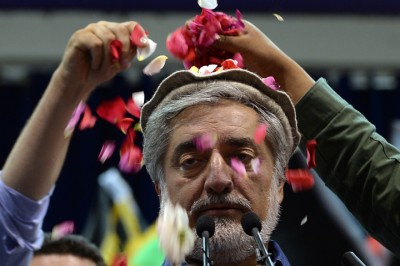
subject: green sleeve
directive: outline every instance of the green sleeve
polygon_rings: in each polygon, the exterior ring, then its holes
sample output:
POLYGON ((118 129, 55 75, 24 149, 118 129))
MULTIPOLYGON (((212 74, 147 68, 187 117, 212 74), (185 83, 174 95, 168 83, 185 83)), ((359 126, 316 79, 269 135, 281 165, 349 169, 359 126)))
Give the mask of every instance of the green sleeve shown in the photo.
POLYGON ((317 143, 316 158, 316 170, 329 188, 334 191, 370 234, 399 256, 400 254, 400 151, 386 141, 383 137, 376 133, 375 127, 361 114, 331 89, 324 79, 319 79, 312 89, 303 97, 296 107, 299 129, 305 139, 316 139, 317 143))

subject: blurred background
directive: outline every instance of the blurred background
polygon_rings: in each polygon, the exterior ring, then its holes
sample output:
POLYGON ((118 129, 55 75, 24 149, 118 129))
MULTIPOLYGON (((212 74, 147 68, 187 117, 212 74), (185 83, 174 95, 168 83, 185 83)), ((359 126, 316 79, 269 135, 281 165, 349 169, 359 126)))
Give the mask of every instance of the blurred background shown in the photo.
MULTIPOLYGON (((375 124, 379 133, 399 147, 400 143, 400 42, 400 2, 393 0, 338 0, 334 1, 262 0, 220 0, 217 10, 234 15, 236 8, 241 11, 244 18, 254 23, 283 50, 303 66, 314 78, 325 77, 336 91, 375 124)), ((149 77, 142 74, 142 69, 148 62, 134 62, 131 68, 99 88, 91 97, 88 104, 95 107, 102 101, 118 95, 126 99, 134 92, 144 91, 146 99, 150 98, 159 81, 173 71, 182 68, 182 64, 169 55, 165 47, 166 36, 190 18, 201 12, 195 0, 162 1, 158 0, 135 1, 117 0, 112 1, 98 0, 60 0, 54 1, 0 0, 0 122, 1 126, 0 151, 0 165, 4 164, 6 158, 20 132, 41 96, 51 76, 62 56, 66 43, 73 32, 99 20, 121 21, 136 20, 149 32, 149 37, 159 44, 153 57, 163 54, 169 56, 166 66, 159 74, 149 77)), ((129 255, 129 265, 149 266, 157 265, 162 258, 155 236, 154 223, 158 213, 158 199, 145 169, 136 174, 124 174, 115 169, 118 164, 118 153, 103 164, 96 159, 105 140, 112 139, 122 142, 123 136, 109 124, 99 121, 93 129, 75 132, 64 167, 55 189, 44 226, 44 231, 51 231, 54 226, 65 221, 74 221, 77 233, 85 235, 101 247, 110 264, 115 254, 123 252, 129 255)), ((400 261, 368 235, 316 175, 316 187, 307 192, 293 193, 290 187, 286 187, 281 221, 274 235, 293 265, 341 265, 341 257, 347 251, 353 251, 368 265, 400 265, 400 261)), ((290 163, 295 167, 302 167, 305 158, 296 155, 290 163)))

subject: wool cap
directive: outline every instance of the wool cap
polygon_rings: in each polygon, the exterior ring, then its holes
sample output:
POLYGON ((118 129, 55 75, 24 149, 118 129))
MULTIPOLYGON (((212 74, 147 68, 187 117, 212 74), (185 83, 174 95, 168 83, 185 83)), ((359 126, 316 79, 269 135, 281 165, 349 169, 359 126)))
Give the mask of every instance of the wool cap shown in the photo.
POLYGON ((300 135, 297 128, 297 124, 294 106, 288 95, 282 91, 272 89, 263 82, 262 78, 252 72, 242 69, 229 69, 217 72, 213 72, 209 74, 200 74, 187 70, 177 71, 167 77, 161 82, 150 100, 144 104, 142 108, 140 121, 142 130, 146 136, 146 126, 149 119, 153 112, 170 101, 181 97, 189 95, 201 87, 194 85, 205 81, 210 82, 226 81, 238 84, 240 89, 245 90, 250 95, 254 104, 274 114, 281 122, 287 136, 288 143, 288 158, 292 155, 300 140, 300 135))

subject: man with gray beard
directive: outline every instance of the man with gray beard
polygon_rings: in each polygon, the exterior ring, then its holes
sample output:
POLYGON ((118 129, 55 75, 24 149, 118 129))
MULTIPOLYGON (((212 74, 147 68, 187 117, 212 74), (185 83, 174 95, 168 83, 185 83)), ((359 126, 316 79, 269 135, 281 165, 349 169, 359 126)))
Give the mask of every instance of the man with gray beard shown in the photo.
MULTIPOLYGON (((269 238, 279 219, 280 205, 283 198, 283 187, 285 180, 285 169, 299 141, 294 109, 289 97, 283 92, 269 88, 258 75, 243 69, 229 69, 207 74, 200 74, 189 71, 178 71, 166 78, 158 87, 151 100, 144 105, 142 110, 141 123, 144 139, 144 160, 148 171, 154 182, 161 201, 161 213, 168 202, 181 205, 187 212, 190 227, 194 228, 199 217, 206 215, 212 217, 215 222, 215 233, 210 240, 211 261, 213 265, 258 265, 255 250, 257 246, 253 238, 245 233, 241 225, 242 215, 250 211, 255 212, 262 222, 261 237, 275 265, 290 265, 280 247, 269 238), (260 125, 267 125, 266 137, 258 142, 254 137, 260 125), (212 136, 213 142, 208 140, 206 147, 198 145, 199 140, 212 136), (235 161, 244 168, 243 173, 234 166, 235 161), (259 169, 252 166, 255 160, 259 160, 259 169)), ((202 265, 201 239, 197 238, 193 252, 186 257, 182 265, 202 265)), ((168 260, 163 265, 173 265, 168 260)))

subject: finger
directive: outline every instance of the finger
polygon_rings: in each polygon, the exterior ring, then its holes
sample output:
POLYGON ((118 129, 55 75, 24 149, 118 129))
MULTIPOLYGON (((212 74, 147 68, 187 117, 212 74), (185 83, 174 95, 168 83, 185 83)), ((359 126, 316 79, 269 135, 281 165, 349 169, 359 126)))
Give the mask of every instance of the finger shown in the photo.
POLYGON ((136 48, 132 47, 130 40, 131 28, 133 28, 136 23, 134 22, 125 23, 121 23, 103 22, 102 24, 111 31, 122 44, 122 51, 120 55, 120 62, 122 67, 124 68, 128 66, 130 62, 133 58, 135 53, 136 53, 136 48))
POLYGON ((110 45, 113 40, 117 39, 114 33, 106 27, 101 22, 94 24, 90 24, 87 29, 94 34, 101 42, 96 43, 96 47, 92 47, 95 49, 91 50, 92 62, 92 68, 95 69, 106 67, 113 63, 110 52, 110 45))

